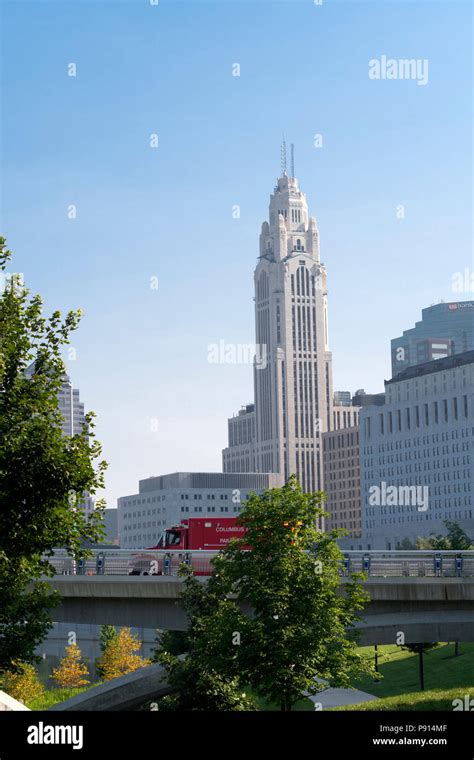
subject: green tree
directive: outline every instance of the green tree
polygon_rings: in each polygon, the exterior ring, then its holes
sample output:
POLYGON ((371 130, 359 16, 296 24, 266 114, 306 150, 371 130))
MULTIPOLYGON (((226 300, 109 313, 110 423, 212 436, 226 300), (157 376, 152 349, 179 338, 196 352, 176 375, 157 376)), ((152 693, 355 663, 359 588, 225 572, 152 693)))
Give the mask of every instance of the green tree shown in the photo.
POLYGON ((462 551, 472 549, 472 541, 463 529, 454 521, 447 520, 443 522, 447 531, 446 535, 439 534, 436 536, 433 534, 428 537, 417 539, 417 549, 431 549, 439 551, 446 550, 457 550, 462 551))
MULTIPOLYGON (((256 694, 287 711, 305 693, 314 694, 326 686, 315 681, 316 677, 327 680, 334 686, 349 686, 353 678, 363 672, 372 672, 373 666, 357 652, 353 626, 367 599, 358 575, 350 576, 342 591, 339 570, 343 557, 336 543, 337 531, 326 534, 316 528, 317 522, 325 514, 320 505, 322 494, 305 494, 293 476, 284 487, 249 496, 238 522, 246 528, 245 538, 231 542, 214 561, 214 571, 206 586, 186 572, 182 603, 191 621, 187 635, 189 658, 193 665, 217 673, 238 685, 247 683, 256 694)), ((162 659, 173 681, 173 660, 166 652, 162 659)))
POLYGON ((167 670, 169 683, 177 689, 177 693, 160 699, 157 703, 159 711, 232 711, 255 710, 257 706, 254 700, 246 694, 238 675, 229 676, 216 670, 202 648, 208 634, 207 626, 214 606, 222 603, 222 589, 212 576, 206 585, 197 580, 188 568, 183 567, 181 573, 184 577, 183 591, 180 597, 180 603, 187 613, 190 623, 187 631, 158 631, 157 647, 154 651, 154 661, 162 664, 167 670))
MULTIPOLYGON (((100 647, 102 654, 106 651, 107 647, 115 640, 118 634, 118 633, 114 625, 100 625, 100 647)), ((99 678, 104 678, 104 673, 100 663, 100 658, 97 658, 95 662, 96 671, 99 678)))
MULTIPOLYGON (((103 484, 104 462, 93 463, 100 455, 100 444, 94 440, 93 414, 89 414, 82 432, 70 438, 62 433, 58 395, 65 369, 60 353, 79 323, 80 312, 70 312, 63 318, 57 310, 48 319, 43 316, 41 296, 30 297, 19 278, 12 275, 0 297, 0 672, 14 667, 16 661, 35 662, 34 650, 51 626, 50 611, 59 599, 47 583, 37 580, 43 575, 52 575, 54 571, 47 559, 55 547, 64 547, 75 557, 83 556, 82 542, 97 542, 103 534, 101 527, 103 506, 100 502, 89 520, 78 507, 84 492, 95 493, 103 484)), ((0 271, 4 272, 11 257, 4 238, 0 238, 0 271)))
POLYGON ((420 643, 413 643, 405 645, 401 645, 401 648, 415 654, 418 654, 419 670, 419 683, 421 692, 425 690, 424 658, 424 654, 429 652, 438 646, 438 642, 420 643))
POLYGON ((405 537, 402 541, 397 543, 396 549, 399 550, 416 550, 417 548, 416 544, 412 542, 411 542, 409 538, 405 537))
POLYGON ((248 711, 258 709, 255 700, 246 694, 237 678, 230 679, 217 672, 209 667, 203 667, 201 663, 189 657, 180 659, 172 656, 163 655, 160 661, 167 667, 169 680, 178 688, 177 694, 167 696, 160 699, 157 704, 159 711, 213 711, 217 712, 232 711, 248 711))
POLYGON ((188 647, 187 631, 178 631, 157 629, 157 635, 155 640, 157 645, 152 653, 154 662, 158 662, 161 651, 165 651, 173 655, 179 655, 185 653, 188 647))
POLYGON ((127 627, 122 627, 115 636, 110 637, 101 656, 97 661, 96 666, 101 674, 103 680, 108 681, 134 671, 151 663, 151 659, 146 659, 137 654, 141 647, 141 643, 139 639, 131 633, 131 629, 127 627))

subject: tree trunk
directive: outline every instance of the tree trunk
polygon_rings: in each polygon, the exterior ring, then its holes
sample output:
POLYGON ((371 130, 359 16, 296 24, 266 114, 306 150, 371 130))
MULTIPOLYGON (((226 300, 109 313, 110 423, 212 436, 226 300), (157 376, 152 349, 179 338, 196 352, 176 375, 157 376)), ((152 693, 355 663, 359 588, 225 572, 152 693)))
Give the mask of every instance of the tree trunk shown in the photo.
POLYGON ((420 686, 420 690, 424 692, 424 673, 423 650, 423 644, 419 644, 419 666, 420 686))

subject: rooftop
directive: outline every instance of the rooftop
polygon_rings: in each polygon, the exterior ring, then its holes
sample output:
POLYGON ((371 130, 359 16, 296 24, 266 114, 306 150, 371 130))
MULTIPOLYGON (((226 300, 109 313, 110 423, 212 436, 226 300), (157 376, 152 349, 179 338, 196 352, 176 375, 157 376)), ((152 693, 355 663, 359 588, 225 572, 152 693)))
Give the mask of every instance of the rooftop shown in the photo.
POLYGON ((400 382, 404 380, 416 378, 437 372, 452 369, 461 366, 472 364, 474 363, 474 350, 457 354, 409 367, 394 376, 391 380, 385 381, 385 386, 393 383, 400 382))

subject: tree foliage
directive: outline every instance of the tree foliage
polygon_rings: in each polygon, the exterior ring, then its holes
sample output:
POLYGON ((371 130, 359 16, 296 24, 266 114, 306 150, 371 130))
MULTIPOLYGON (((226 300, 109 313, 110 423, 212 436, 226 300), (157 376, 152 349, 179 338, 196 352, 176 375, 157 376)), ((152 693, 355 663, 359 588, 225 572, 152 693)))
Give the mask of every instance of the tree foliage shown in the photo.
POLYGON ((447 531, 446 535, 432 535, 426 538, 419 538, 417 541, 417 549, 431 549, 440 551, 445 550, 458 550, 463 551, 473 548, 472 541, 459 524, 454 521, 447 520, 443 522, 447 531))
MULTIPOLYGON (((118 633, 114 625, 102 625, 100 628, 100 649, 103 654, 106 650, 107 646, 117 637, 118 633)), ((97 657, 95 664, 96 670, 98 677, 102 679, 104 676, 99 660, 97 657)))
MULTIPOLYGON (((43 314, 42 301, 39 295, 31 297, 19 278, 12 274, 0 296, 0 671, 14 667, 17 661, 35 661, 34 650, 51 626, 50 611, 58 600, 45 582, 38 582, 32 587, 30 582, 54 573, 52 567, 43 557, 50 556, 54 547, 64 547, 77 558, 83 555, 82 542, 97 542, 104 533, 101 527, 103 507, 100 502, 89 521, 78 507, 84 492, 94 494, 103 484, 104 462, 99 461, 101 446, 94 438, 93 414, 87 414, 85 429, 70 438, 62 433, 58 394, 66 370, 60 353, 79 323, 80 311, 71 311, 63 319, 57 310, 48 319, 43 314)), ((0 238, 0 272, 4 272, 11 257, 4 238, 0 238)))
MULTIPOLYGON (((249 497, 238 520, 246 529, 245 538, 233 540, 214 561, 214 571, 206 585, 183 569, 185 576, 182 604, 190 620, 187 636, 188 658, 193 667, 212 672, 236 684, 248 684, 257 695, 288 710, 306 693, 313 694, 325 687, 316 678, 327 680, 333 686, 348 687, 355 676, 372 670, 372 665, 359 655, 356 648, 354 625, 368 597, 361 586, 361 576, 354 574, 345 583, 342 591, 339 570, 343 557, 336 543, 337 531, 326 534, 315 526, 325 513, 321 506, 322 494, 305 494, 292 476, 284 487, 249 497)), ((182 668, 171 654, 163 650, 160 658, 168 670, 173 684, 174 669, 180 674, 182 668)))
POLYGON ((90 683, 89 679, 85 677, 89 675, 89 670, 86 664, 81 661, 81 651, 77 643, 73 643, 66 647, 66 654, 60 662, 57 668, 53 669, 51 677, 57 684, 60 688, 79 688, 90 683))
POLYGON ((201 662, 193 660, 190 656, 183 658, 162 654, 159 661, 167 668, 169 681, 178 688, 177 694, 167 696, 160 699, 158 703, 158 711, 214 711, 218 712, 233 711, 248 711, 258 709, 254 699, 245 693, 238 678, 229 678, 208 666, 203 667, 201 662))
POLYGON ((108 681, 134 671, 151 663, 151 659, 146 659, 137 654, 141 647, 141 643, 139 639, 131 633, 131 629, 127 627, 123 627, 117 632, 116 636, 111 637, 106 644, 103 654, 97 659, 97 667, 103 681, 108 681))
POLYGON ((34 699, 41 697, 44 693, 45 689, 39 678, 36 670, 34 666, 28 663, 21 663, 15 662, 15 670, 7 670, 3 672, 0 683, 1 689, 13 698, 24 703, 24 704, 34 699))

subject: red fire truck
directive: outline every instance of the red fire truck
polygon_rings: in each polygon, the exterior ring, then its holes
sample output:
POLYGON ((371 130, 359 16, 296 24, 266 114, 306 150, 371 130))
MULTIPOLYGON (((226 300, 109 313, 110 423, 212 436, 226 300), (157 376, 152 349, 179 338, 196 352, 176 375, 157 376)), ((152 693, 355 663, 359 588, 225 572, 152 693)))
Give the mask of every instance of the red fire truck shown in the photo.
POLYGON ((245 528, 236 524, 236 518, 225 518, 205 517, 182 520, 181 524, 165 530, 161 535, 156 545, 147 550, 157 550, 158 554, 136 554, 132 557, 129 575, 153 575, 170 574, 183 562, 193 565, 195 575, 210 575, 209 558, 202 557, 198 559, 191 556, 192 551, 215 552, 225 547, 232 538, 242 538, 245 534, 245 528))
POLYGON ((190 518, 182 521, 180 525, 167 529, 162 533, 156 546, 150 548, 156 549, 191 550, 219 550, 228 543, 231 538, 242 538, 246 529, 236 524, 236 518, 220 518, 208 517, 206 518, 190 518))

